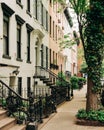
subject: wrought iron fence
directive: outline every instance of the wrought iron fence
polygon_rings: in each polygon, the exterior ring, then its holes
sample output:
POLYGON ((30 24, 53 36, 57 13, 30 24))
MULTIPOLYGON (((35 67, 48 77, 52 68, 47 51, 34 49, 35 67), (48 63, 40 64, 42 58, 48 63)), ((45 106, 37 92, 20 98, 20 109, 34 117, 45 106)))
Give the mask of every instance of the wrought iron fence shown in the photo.
MULTIPOLYGON (((69 83, 66 84, 66 86, 58 86, 54 85, 47 89, 43 88, 37 88, 33 91, 35 92, 30 92, 29 96, 28 98, 24 98, 21 96, 10 87, 4 83, 4 82, 0 80, 0 105, 5 109, 8 111, 8 116, 13 116, 17 118, 17 123, 22 123, 29 124, 27 123, 36 121, 41 123, 43 122, 43 118, 47 117, 52 113, 57 111, 57 105, 58 105, 63 102, 67 100, 70 100, 73 95, 71 87, 69 83)), ((50 71, 51 70, 46 70, 46 69, 41 67, 37 67, 37 73, 36 75, 37 77, 40 76, 41 73, 43 77, 47 77, 46 76, 50 78, 50 77, 55 79, 54 82, 58 79, 57 75, 50 71)), ((61 80, 62 82, 62 79, 61 80)))

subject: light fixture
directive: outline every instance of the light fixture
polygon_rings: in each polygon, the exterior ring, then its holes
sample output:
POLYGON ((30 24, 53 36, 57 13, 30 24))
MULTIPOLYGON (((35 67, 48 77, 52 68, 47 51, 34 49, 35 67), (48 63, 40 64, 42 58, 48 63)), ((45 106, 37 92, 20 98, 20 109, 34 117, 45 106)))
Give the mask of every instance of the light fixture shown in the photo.
POLYGON ((19 73, 18 67, 17 69, 12 72, 13 74, 18 75, 19 73))

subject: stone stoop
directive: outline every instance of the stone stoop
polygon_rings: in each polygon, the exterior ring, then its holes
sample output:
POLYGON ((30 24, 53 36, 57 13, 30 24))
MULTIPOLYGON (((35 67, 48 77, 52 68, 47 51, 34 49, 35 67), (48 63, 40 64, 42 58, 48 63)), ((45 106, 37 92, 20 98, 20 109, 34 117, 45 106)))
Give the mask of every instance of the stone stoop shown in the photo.
POLYGON ((9 117, 6 115, 6 111, 1 109, 0 110, 0 130, 26 130, 26 126, 24 125, 20 125, 16 124, 16 119, 14 118, 9 117))

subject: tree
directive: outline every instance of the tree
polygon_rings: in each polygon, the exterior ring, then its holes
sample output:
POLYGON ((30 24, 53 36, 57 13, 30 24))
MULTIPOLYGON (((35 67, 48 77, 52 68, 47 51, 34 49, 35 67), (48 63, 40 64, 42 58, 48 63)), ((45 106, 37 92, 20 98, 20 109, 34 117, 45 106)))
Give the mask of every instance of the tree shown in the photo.
POLYGON ((100 92, 101 88, 101 81, 100 81, 102 74, 101 70, 102 70, 103 53, 104 47, 104 33, 103 31, 104 27, 103 22, 104 24, 104 2, 100 0, 91 0, 90 3, 90 8, 87 10, 86 15, 86 20, 85 37, 86 35, 85 44, 86 49, 85 52, 85 56, 86 62, 88 66, 87 75, 88 73, 88 89, 87 106, 87 110, 94 109, 98 109, 98 93, 100 92))
MULTIPOLYGON (((101 88, 101 84, 100 80, 101 78, 102 62, 103 58, 104 42, 104 2, 101 0, 69 0, 69 2, 74 10, 77 16, 77 19, 79 28, 80 38, 83 46, 85 61, 86 59, 87 69, 88 78, 87 85, 87 94, 86 109, 87 111, 94 110, 98 109, 98 93, 100 92, 101 88)), ((66 1, 63 0, 55 0, 62 3, 66 1)))

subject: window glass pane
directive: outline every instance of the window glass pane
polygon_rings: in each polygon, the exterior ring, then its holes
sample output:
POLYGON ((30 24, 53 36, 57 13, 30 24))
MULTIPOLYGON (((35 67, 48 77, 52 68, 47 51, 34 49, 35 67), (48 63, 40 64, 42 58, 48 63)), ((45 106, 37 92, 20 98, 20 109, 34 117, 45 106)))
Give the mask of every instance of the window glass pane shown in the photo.
POLYGON ((27 31, 27 46, 30 46, 30 33, 31 32, 27 31))
POLYGON ((31 78, 29 77, 27 77, 27 97, 29 97, 31 90, 31 78))
POLYGON ((18 94, 21 95, 22 95, 22 77, 18 77, 18 94))
POLYGON ((27 31, 27 61, 30 61, 30 33, 31 32, 27 31))
POLYGON ((8 34, 8 24, 5 20, 3 24, 3 33, 6 37, 8 34))
POLYGON ((17 25, 17 41, 20 42, 21 30, 21 29, 20 25, 17 25))
POLYGON ((4 36, 3 41, 3 51, 5 55, 6 53, 7 48, 6 50, 7 40, 4 36))
POLYGON ((37 5, 37 0, 34 0, 34 6, 33 4, 34 8, 34 15, 37 20, 37 9, 38 3, 37 5))
POLYGON ((9 55, 9 44, 8 40, 9 36, 8 31, 9 33, 9 19, 5 14, 3 17, 3 52, 5 55, 9 55))
POLYGON ((27 9, 30 13, 30 0, 27 0, 27 9))

